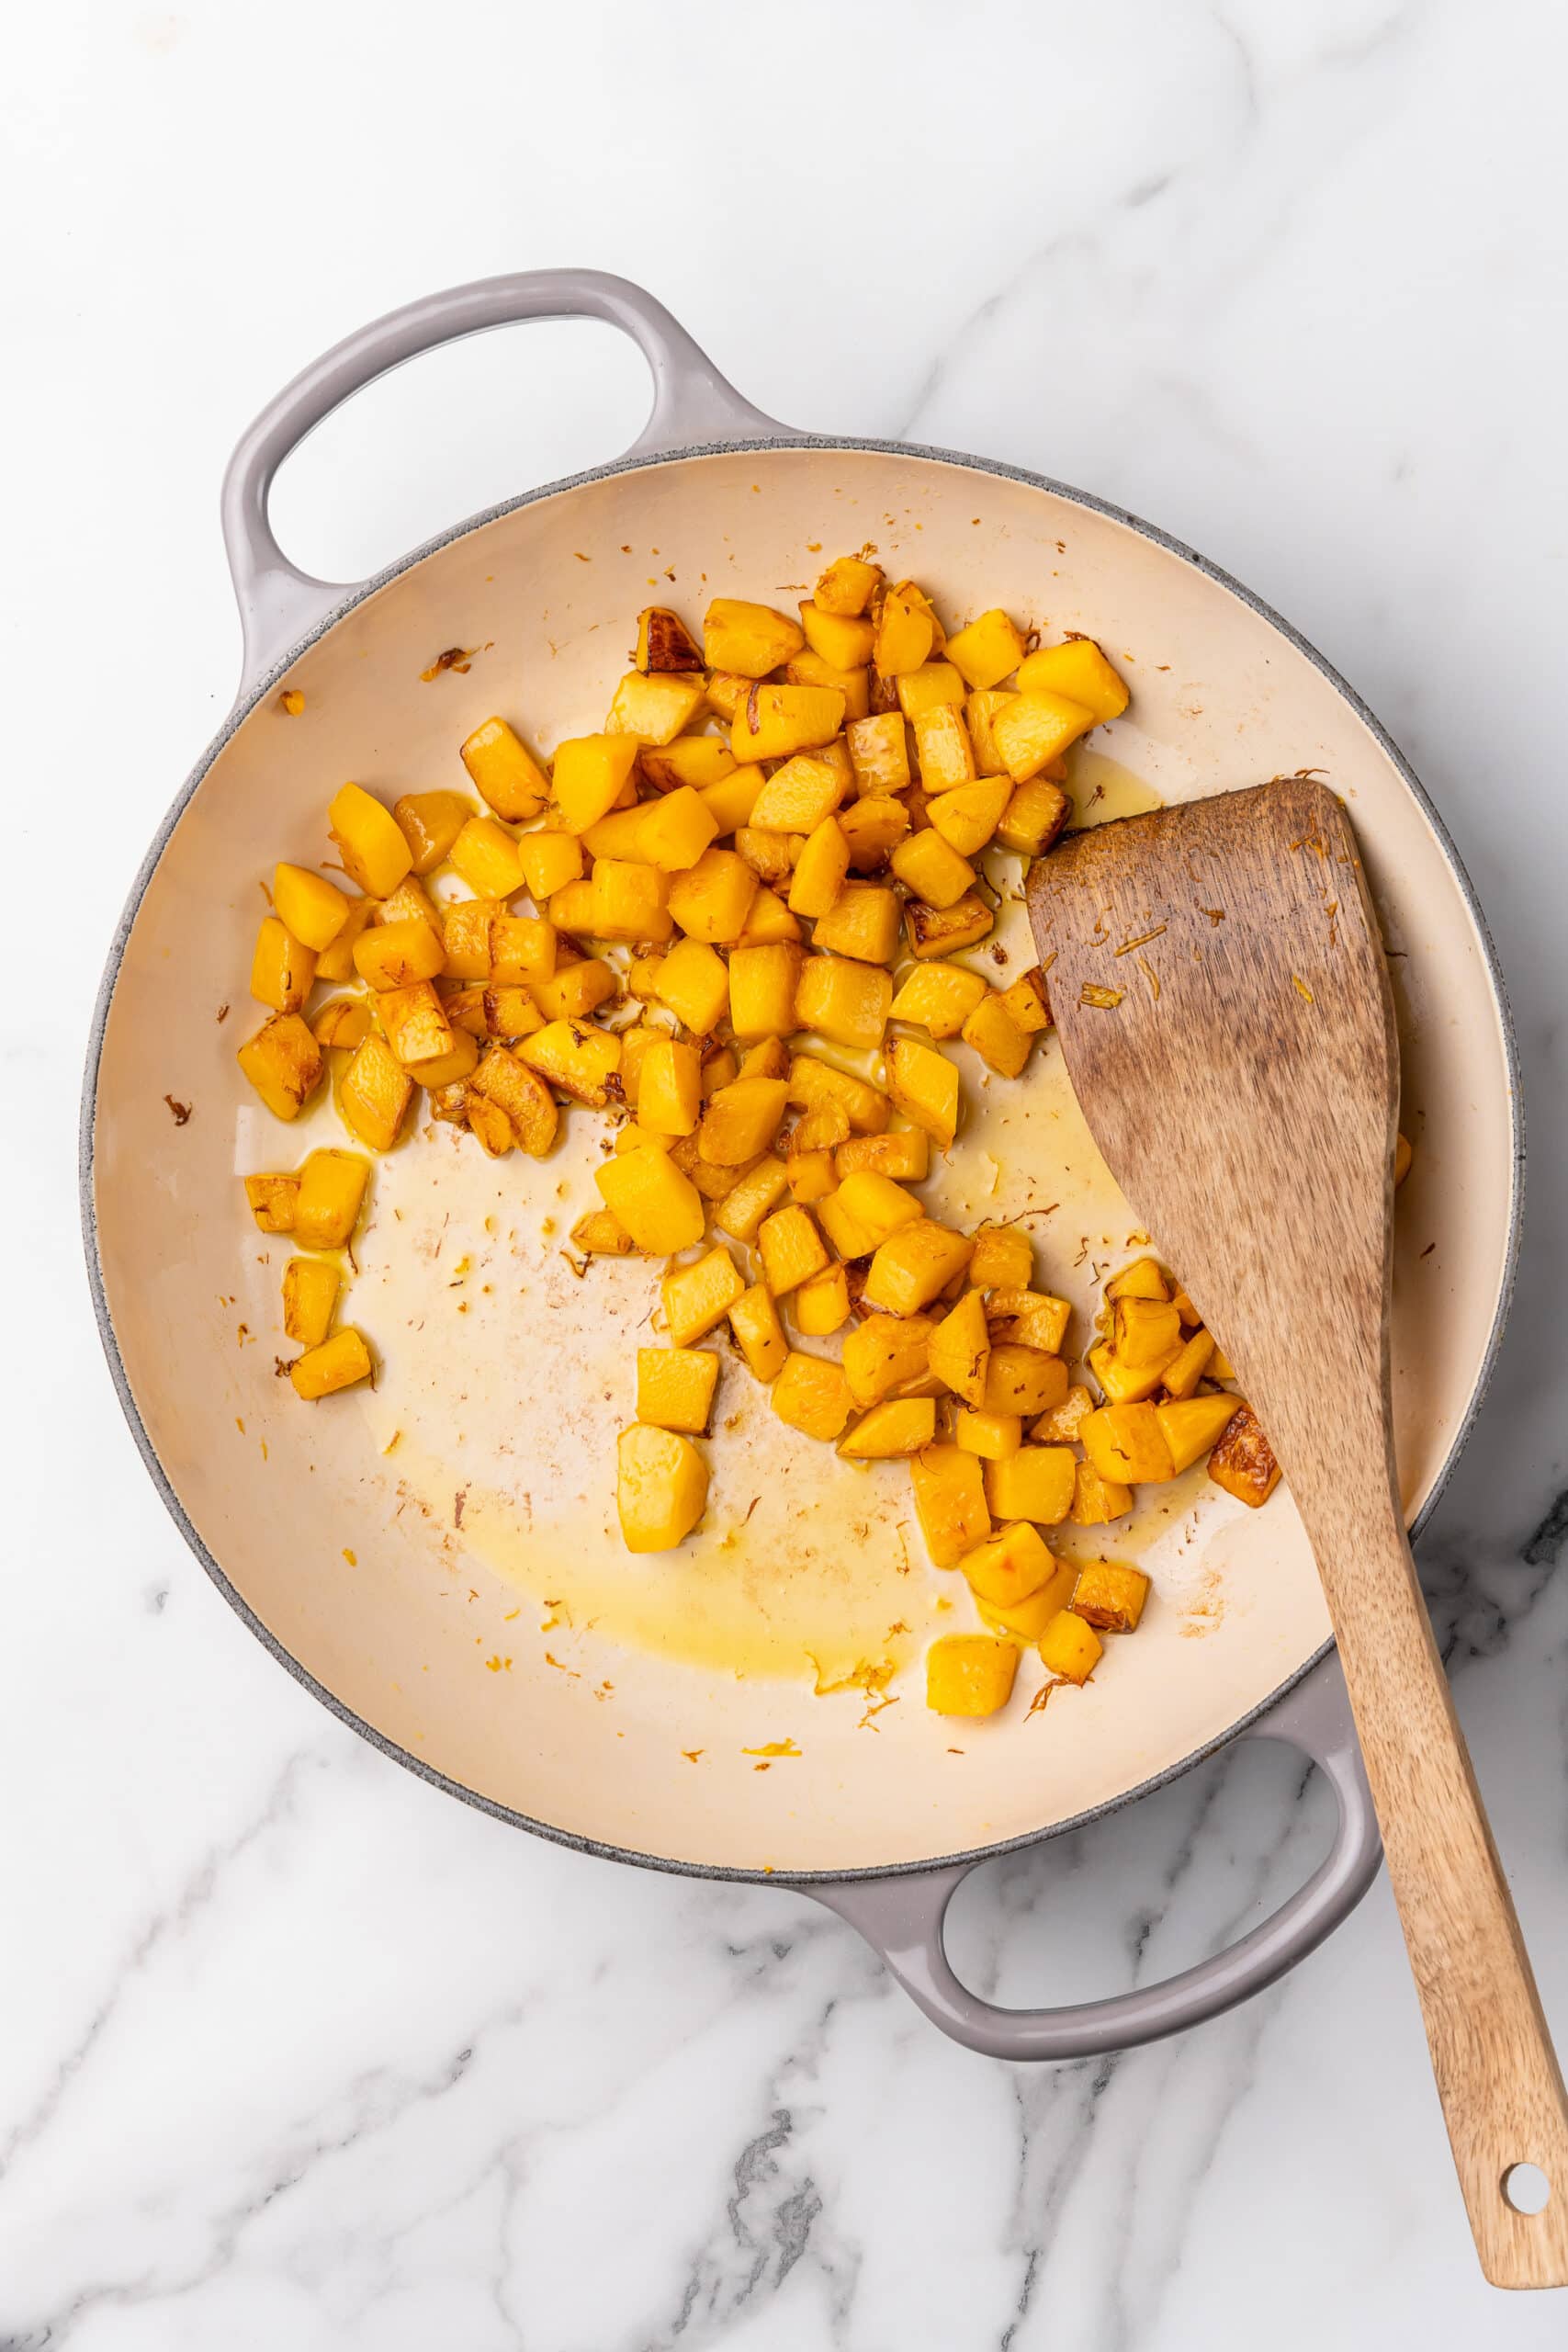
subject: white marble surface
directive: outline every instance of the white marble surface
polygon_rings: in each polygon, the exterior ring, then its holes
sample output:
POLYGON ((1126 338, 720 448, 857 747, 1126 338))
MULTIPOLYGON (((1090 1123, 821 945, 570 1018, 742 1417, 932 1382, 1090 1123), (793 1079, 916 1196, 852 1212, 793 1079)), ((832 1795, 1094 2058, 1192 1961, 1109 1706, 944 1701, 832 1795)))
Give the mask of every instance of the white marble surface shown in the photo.
MULTIPOLYGON (((98 1360, 75 1232, 73 1125, 80 1051, 102 949, 145 839, 229 699, 238 648, 214 527, 217 477, 237 428, 292 368, 361 319, 445 281, 521 265, 591 262, 649 282, 761 405, 800 423, 977 448, 1098 489, 1191 540, 1281 607, 1355 680, 1413 757, 1455 831, 1503 943, 1532 1093, 1532 1196, 1522 1291, 1491 1404, 1423 1549, 1460 1699, 1559 2036, 1568 2040, 1568 1592, 1552 1573, 1565 1536, 1562 708, 1564 22, 1545 5, 1135 0, 1113 13, 1061 6, 554 10, 481 0, 441 17, 396 0, 160 9, 70 0, 12 24, 0 112, 7 238, 6 803, 27 862, 4 999, 8 1555, 0 1600, 0 2344, 10 2352, 644 2352, 678 2344, 745 2352, 1015 2351, 1560 2346, 1564 2299, 1495 2297, 1475 2274, 1386 1891, 1275 1994, 1174 2046, 1031 2075, 954 2051, 918 2018, 846 1929, 800 1898, 641 1875, 528 1842, 408 1779, 335 1724, 251 1643, 186 1553, 141 1471, 98 1360)), ((1081 1840, 994 1871, 965 1898, 955 1946, 976 1982, 1017 2000, 1120 1984, 1199 1954, 1302 1875, 1326 1810, 1279 1751, 1253 1749, 1081 1840)), ((639 363, 608 335, 547 330, 423 362, 320 438, 280 488, 276 515, 294 551, 345 578, 482 503, 614 451, 639 421, 639 363)))

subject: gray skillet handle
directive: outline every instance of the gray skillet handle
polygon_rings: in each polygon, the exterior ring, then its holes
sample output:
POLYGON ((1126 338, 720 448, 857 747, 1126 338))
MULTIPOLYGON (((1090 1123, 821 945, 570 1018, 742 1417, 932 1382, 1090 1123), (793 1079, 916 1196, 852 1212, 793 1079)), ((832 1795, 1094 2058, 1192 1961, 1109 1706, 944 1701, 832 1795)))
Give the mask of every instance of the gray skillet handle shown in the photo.
POLYGON ((796 1884, 856 1927, 925 2014, 953 2039, 987 2055, 1013 2060, 1070 2060, 1132 2048, 1202 2023, 1269 1985, 1320 1943, 1348 1914, 1377 1875, 1382 1849, 1337 1655, 1332 1653, 1242 1736, 1282 1741, 1302 1750, 1324 1770, 1336 1794, 1339 1815, 1331 1851, 1310 1880, 1267 1920, 1224 1951, 1161 1983, 1072 2007, 1009 2010, 979 1997, 957 1981, 945 1954, 942 1928, 952 1897, 974 1863, 896 1877, 796 1884))
POLYGON ((800 437, 743 400, 661 304, 629 281, 594 271, 565 269, 504 275, 439 292, 394 311, 347 337, 298 375, 257 417, 240 441, 225 475, 221 499, 222 530, 243 631, 243 700, 284 652, 321 618, 354 597, 365 583, 327 583, 302 571, 286 559, 268 524, 268 494, 277 469, 291 450, 342 401, 383 374, 423 351, 477 332, 534 319, 597 318, 619 328, 638 345, 653 376, 654 400, 647 426, 623 457, 638 458, 714 440, 788 440, 800 437))

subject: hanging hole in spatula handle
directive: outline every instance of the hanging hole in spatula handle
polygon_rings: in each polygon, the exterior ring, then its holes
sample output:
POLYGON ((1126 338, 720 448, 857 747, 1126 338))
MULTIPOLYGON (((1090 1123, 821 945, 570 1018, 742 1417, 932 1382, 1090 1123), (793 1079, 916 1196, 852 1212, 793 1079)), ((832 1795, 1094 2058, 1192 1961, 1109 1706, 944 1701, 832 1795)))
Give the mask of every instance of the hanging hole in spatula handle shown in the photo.
POLYGON ((647 359, 654 383, 649 423, 622 458, 641 458, 706 442, 789 440, 800 436, 748 402, 727 380, 662 304, 631 282, 596 271, 564 269, 498 276, 424 297, 359 329, 307 367, 263 410, 239 442, 225 475, 221 502, 222 530, 243 629, 243 701, 304 634, 362 592, 365 583, 323 582, 290 562, 277 543, 267 514, 270 488, 282 461, 314 427, 352 394, 419 354, 466 335, 527 321, 583 318, 602 320, 629 335, 647 359))

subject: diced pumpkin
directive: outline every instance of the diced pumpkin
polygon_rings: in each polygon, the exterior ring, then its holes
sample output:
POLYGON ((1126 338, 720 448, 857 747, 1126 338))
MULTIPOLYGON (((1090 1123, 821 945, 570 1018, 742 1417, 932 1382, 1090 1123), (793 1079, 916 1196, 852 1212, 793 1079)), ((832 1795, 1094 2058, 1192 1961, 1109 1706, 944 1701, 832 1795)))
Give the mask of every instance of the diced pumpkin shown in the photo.
POLYGON ((1032 1417, 1063 1401, 1068 1385, 1066 1365, 1060 1357, 1046 1354, 1033 1348, 1011 1342, 993 1342, 987 1363, 985 1402, 987 1409, 1032 1417))
POLYGON ((1089 1526, 1106 1524, 1124 1515, 1132 1509, 1132 1490, 1121 1482, 1106 1480, 1089 1460, 1080 1460, 1076 1464, 1074 1498, 1070 1517, 1075 1524, 1089 1526))
POLYGON ((945 650, 947 660, 958 668, 971 690, 993 689, 1017 668, 1024 657, 1024 639, 1005 611, 992 607, 950 637, 945 650))
POLYGON ((595 864, 592 878, 594 899, 593 935, 604 940, 658 944, 671 937, 672 922, 667 905, 671 879, 654 865, 603 858, 595 864))
POLYGON ((981 1290, 1002 1287, 1026 1289, 1033 1271, 1032 1246, 1027 1234, 1016 1226, 983 1227, 976 1233, 969 1270, 969 1283, 981 1290))
POLYGON ((638 1421, 660 1429, 700 1435, 706 1428, 720 1368, 718 1356, 711 1351, 678 1346, 637 1351, 637 1415, 638 1421))
POLYGON ((296 1012, 276 1014, 238 1050, 237 1057, 243 1072, 268 1109, 284 1121, 295 1120, 318 1086, 326 1069, 321 1052, 306 1022, 296 1012))
MULTIPOLYGON (((892 851, 908 834, 910 817, 905 804, 890 794, 872 794, 838 811, 837 821, 848 845, 852 871, 864 876, 881 872, 888 865, 892 851)), ((886 955, 891 957, 897 939, 897 904, 895 900, 893 922, 886 955)))
POLYGON ((864 1233, 871 1236, 874 1250, 902 1228, 923 1218, 922 1205, 896 1182, 874 1171, 860 1171, 845 1177, 837 1190, 838 1207, 864 1233))
POLYGON ((1171 1299, 1169 1286, 1156 1260, 1145 1255, 1131 1262, 1106 1284, 1105 1295, 1108 1301, 1114 1302, 1126 1297, 1168 1302, 1171 1299))
POLYGON ((1214 1482, 1251 1508, 1258 1508, 1268 1499, 1280 1477, 1280 1469, 1259 1422, 1249 1406, 1237 1401, 1235 1412, 1208 1459, 1208 1474, 1214 1482))
POLYGON ((881 568, 861 557, 847 556, 835 559, 819 576, 815 592, 815 602, 821 611, 838 616, 853 616, 864 613, 883 578, 881 568))
MULTIPOLYGON (((971 891, 946 909, 936 909, 921 899, 911 898, 905 908, 906 933, 911 956, 920 960, 949 956, 978 943, 995 927, 994 912, 978 895, 971 891)), ((919 837, 937 839, 933 833, 919 837)))
POLYGON ((544 769, 505 720, 492 716, 473 730, 461 746, 461 758, 473 782, 495 815, 510 823, 527 822, 541 814, 550 797, 550 782, 544 769))
POLYGON ((784 1080, 739 1079, 718 1090, 707 1101, 697 1137, 700 1158, 716 1168, 737 1168, 754 1159, 772 1146, 785 1107, 788 1087, 784 1080))
POLYGON ((717 839, 728 835, 749 823, 750 815, 766 780, 762 768, 755 763, 737 768, 726 747, 725 757, 730 763, 727 774, 708 786, 698 786, 698 796, 715 820, 717 839))
POLYGON ((602 1208, 586 1212, 576 1220, 571 1228, 570 1238, 573 1246, 587 1254, 623 1257, 635 1253, 636 1246, 631 1237, 611 1211, 602 1208))
POLYGON ((871 661, 875 629, 873 622, 860 614, 847 615, 829 611, 810 600, 799 605, 800 620, 807 645, 825 662, 843 670, 863 667, 871 661))
POLYGON ((382 899, 397 888, 412 868, 412 852, 392 815, 383 805, 355 783, 344 784, 332 800, 329 810, 330 836, 337 847, 345 871, 364 893, 382 899))
POLYGON ((1062 1351, 1072 1311, 1069 1301, 1025 1287, 994 1284, 986 1306, 994 1341, 999 1340, 1056 1355, 1062 1351))
POLYGON ((655 674, 634 670, 619 681, 606 716, 604 731, 608 736, 628 735, 641 744, 658 747, 670 743, 693 718, 706 697, 704 678, 671 673, 655 674))
POLYGON ((1038 1035, 1050 1025, 1052 1018, 1045 978, 1040 967, 1033 967, 1000 992, 998 1000, 1016 1026, 1029 1035, 1038 1035))
POLYGON ((779 1419, 807 1436, 830 1442, 840 1435, 851 1410, 851 1398, 846 1378, 840 1365, 814 1355, 790 1351, 772 1386, 770 1402, 779 1419))
POLYGON ((792 1144, 787 1167, 789 1189, 795 1201, 803 1206, 819 1204, 834 1193, 837 1182, 831 1150, 824 1148, 801 1151, 792 1144))
POLYGON ((795 915, 815 921, 829 914, 848 875, 850 861, 849 842, 834 816, 829 814, 809 834, 795 865, 788 895, 788 907, 795 915))
POLYGON ((553 1088, 591 1107, 603 1108, 618 1088, 619 1038, 583 1021, 564 1018, 548 1021, 545 1027, 522 1042, 517 1050, 520 1059, 553 1088))
POLYGON ((243 1179, 247 1201, 259 1228, 265 1232, 278 1233, 292 1231, 300 1179, 296 1171, 250 1175, 243 1179))
POLYGON ((1085 1386, 1076 1384, 1070 1386, 1062 1403, 1049 1409, 1033 1423, 1030 1434, 1034 1442, 1048 1444, 1070 1444, 1077 1440, 1083 1422, 1096 1408, 1090 1391, 1085 1386))
POLYGON ((991 1523, 985 1498, 983 1469, 978 1458, 952 1445, 933 1444, 911 1459, 911 1479, 915 1509, 932 1563, 940 1567, 953 1567, 988 1536, 991 1523))
POLYGON ((1071 1603, 1078 1571, 1075 1562, 1056 1560, 1050 1578, 1022 1601, 1005 1605, 976 1600, 982 1622, 994 1631, 1010 1634, 1017 1641, 1037 1644, 1049 1623, 1071 1603))
POLYGON ((958 1035, 965 1019, 986 996, 988 985, 984 977, 955 965, 934 959, 911 972, 899 988, 890 1008, 890 1018, 924 1026, 934 1039, 958 1035))
POLYGON ((1010 692, 983 688, 969 694, 964 702, 964 716, 975 754, 977 775, 985 778, 1002 774, 1003 763, 994 739, 994 718, 1013 697, 1010 692))
POLYGON ((706 687, 706 699, 711 708, 728 722, 733 722, 737 711, 749 694, 754 682, 737 673, 719 671, 709 673, 706 687))
POLYGON ((689 936, 711 944, 737 942, 743 932, 758 885, 756 876, 741 857, 730 851, 709 847, 690 869, 672 877, 669 885, 668 908, 673 922, 689 936))
MULTIPOLYGON (((944 798, 952 790, 971 786, 976 772, 972 745, 961 710, 944 699, 911 716, 921 786, 929 799, 944 798)), ((1007 794, 1004 788, 998 808, 998 817, 1007 794)), ((974 846, 978 847, 992 829, 988 828, 974 846)))
POLYGON ((964 1555, 957 1564, 978 1598, 998 1608, 1015 1606, 1049 1582, 1058 1566, 1032 1522, 1021 1521, 1010 1525, 964 1555))
MULTIPOLYGON (((452 844, 449 860, 478 898, 504 901, 523 891, 526 878, 517 839, 494 819, 474 817, 465 823, 452 844)), ((531 838, 543 841, 553 837, 539 834, 531 838)))
POLYGON ((581 842, 570 832, 552 828, 540 828, 523 834, 514 843, 514 852, 528 894, 540 906, 583 876, 584 861, 581 842))
POLYGON ((1019 1447, 1010 1457, 992 1461, 987 1472, 987 1504, 998 1520, 1025 1521, 1043 1525, 1055 1525, 1068 1518, 1076 1489, 1076 1459, 1069 1447, 1032 1444, 1019 1447))
POLYGON ((695 1130, 702 1107, 700 1055, 696 1046, 668 1038, 656 1038, 642 1056, 638 1075, 637 1114, 639 1125, 656 1135, 677 1136, 691 1135, 695 1130))
POLYGON ((931 826, 964 859, 972 857, 988 842, 1000 821, 1013 789, 1006 779, 988 778, 941 791, 929 802, 927 812, 931 826))
POLYGON ((1018 1027, 1004 1006, 998 992, 989 992, 966 1018, 960 1035, 998 1075, 1011 1079, 1021 1075, 1028 1061, 1032 1041, 1029 1035, 1018 1027))
POLYGON ((637 616, 635 667, 642 673, 682 673, 700 671, 705 667, 702 651, 678 616, 669 608, 649 605, 637 616))
POLYGON ((888 588, 877 610, 872 657, 875 671, 886 680, 917 671, 931 654, 935 631, 932 616, 925 602, 901 589, 888 588))
POLYGON ((601 1005, 613 1000, 618 990, 614 968, 601 958, 584 957, 574 963, 561 963, 550 977, 535 980, 530 992, 548 1023, 582 1022, 601 1005))
POLYGON ((405 989, 443 973, 445 962, 441 935, 423 920, 413 917, 372 927, 362 933, 353 950, 355 968, 368 986, 379 991, 405 989))
POLYGON ((755 828, 807 835, 827 817, 837 811, 843 796, 843 783, 836 768, 828 762, 802 754, 787 759, 766 782, 751 811, 749 822, 755 828))
POLYGON ((848 1333, 843 1343, 843 1367, 854 1404, 865 1409, 922 1377, 927 1370, 927 1352, 932 1327, 926 1317, 899 1318, 873 1313, 848 1333))
POLYGON ((300 1171, 293 1229, 302 1248, 325 1250, 340 1248, 349 1239, 360 1212, 370 1172, 368 1164, 355 1154, 335 1149, 317 1149, 308 1156, 300 1171))
POLYGON ((317 956, 292 935, 281 919, 269 915, 261 922, 254 953, 250 982, 250 996, 277 1013, 296 1013, 301 1009, 313 984, 317 956))
POLYGON ((1126 708, 1130 698, 1127 687, 1096 642, 1089 638, 1077 637, 1057 645, 1041 648, 1027 656, 1020 664, 1018 684, 1021 693, 1030 694, 1043 690, 1068 698, 1089 710, 1097 723, 1117 718, 1126 708))
POLYGON ((841 729, 845 709, 844 692, 827 686, 760 684, 752 686, 737 707, 731 729, 730 749, 739 763, 785 759, 798 752, 818 749, 830 742, 841 729))
POLYGON ((617 1448, 617 1510, 623 1539, 628 1551, 640 1554, 673 1549, 699 1522, 707 1503, 708 1472, 702 1456, 687 1436, 639 1422, 621 1431, 617 1448))
POLYGON ((942 910, 955 905, 972 888, 975 878, 972 867, 939 832, 928 827, 908 836, 893 850, 890 860, 894 872, 906 888, 931 907, 942 910))
POLYGON ((870 673, 863 667, 838 668, 808 647, 784 665, 784 677, 791 684, 839 691, 843 695, 845 722, 868 716, 870 706, 870 673))
POLYGON ((869 1410, 839 1443, 840 1456, 851 1459, 886 1459, 912 1455, 931 1444, 934 1434, 935 1404, 930 1397, 890 1399, 869 1410))
POLYGON ((1103 1645, 1095 1630, 1070 1609, 1059 1611, 1041 1635, 1037 1649, 1046 1670, 1056 1679, 1082 1686, 1090 1678, 1103 1653, 1103 1645))
POLYGON ((289 1367, 289 1376, 296 1394, 306 1401, 316 1401, 371 1376, 375 1365, 363 1334, 353 1327, 344 1327, 331 1338, 303 1353, 289 1367))
POLYGON ((1145 1401, 1158 1390, 1166 1366, 1180 1351, 1174 1346, 1167 1358, 1138 1367, 1127 1365, 1111 1346, 1102 1342, 1089 1351, 1088 1363, 1108 1403, 1121 1405, 1145 1401))
POLYGON ((369 1007, 362 998, 337 998, 321 1006, 310 1022, 311 1032, 322 1048, 353 1050, 373 1024, 369 1007))
POLYGON ((1178 1400, 1190 1399, 1194 1396, 1199 1383, 1208 1370, 1215 1351, 1213 1336, 1201 1327, 1184 1340, 1180 1350, 1162 1372, 1161 1384, 1168 1398, 1178 1400))
POLYGON ((1053 846, 1065 829, 1074 805, 1067 795, 1055 781, 1040 775, 1015 786, 997 830, 997 839, 1005 847, 1026 858, 1036 857, 1053 846))
POLYGON ((355 978, 352 950, 362 932, 371 922, 377 910, 377 901, 367 896, 347 900, 347 913, 327 946, 318 954, 315 977, 318 983, 341 984, 355 978))
POLYGON ((738 1039, 789 1035, 795 1026, 795 1000, 801 967, 801 952, 795 944, 735 947, 728 963, 728 982, 731 1024, 738 1039))
POLYGON ((793 1300, 793 1311, 796 1326, 804 1337, 827 1337, 839 1330, 848 1319, 851 1311, 847 1280, 842 1265, 829 1265, 808 1278, 795 1288, 793 1300))
POLYGON ((1073 1614, 1098 1630, 1128 1633, 1137 1629, 1149 1590, 1149 1577, 1138 1569, 1116 1562, 1100 1561, 1086 1564, 1079 1572, 1071 1604, 1073 1614))
POLYGON ((802 628, 784 615, 764 605, 721 597, 711 601, 704 621, 704 659, 710 669, 753 680, 762 677, 792 658, 807 641, 802 628))
POLYGON ((631 779, 641 745, 634 734, 603 732, 565 741, 557 748, 552 769, 554 800, 567 831, 581 835, 616 805, 631 779))
POLYGON ((1095 713, 1082 704, 1054 692, 1043 689, 1019 693, 994 716, 993 736, 1007 773, 1017 785, 1030 780, 1095 724, 1095 713))
POLYGON ((846 1047, 861 1049, 879 1046, 885 1034, 893 991, 891 978, 884 968, 831 955, 817 955, 807 959, 798 977, 795 1005, 796 1025, 846 1047))
POLYGON ((761 1224, 757 1238, 766 1285, 775 1298, 785 1295, 829 1263, 819 1232, 809 1213, 796 1203, 777 1209, 761 1224))
POLYGON ((469 1096, 491 1103, 507 1117, 513 1140, 531 1157, 541 1158, 549 1150, 558 1130, 559 1114, 547 1083, 517 1052, 497 1044, 485 1052, 469 1082, 469 1096))
POLYGON ((1228 1392, 1163 1402, 1153 1408, 1173 1464, 1173 1475, 1185 1471, 1221 1440, 1238 1412, 1238 1399, 1228 1392))
POLYGON ((328 1337, 341 1283, 339 1270, 321 1258, 293 1257, 285 1267, 282 1286, 284 1336, 309 1350, 321 1346, 328 1337))
POLYGON ((773 1380, 785 1363, 790 1351, 772 1294, 761 1283, 747 1288, 728 1312, 733 1336, 751 1373, 763 1383, 773 1380))
POLYGON ((852 721, 845 729, 845 740, 860 797, 895 797, 908 790, 912 780, 908 747, 907 724, 900 710, 891 710, 852 721))
POLYGON ((417 1084, 434 1092, 452 1087, 468 1079, 476 1067, 479 1057, 479 1042, 465 1031, 453 1032, 451 1045, 444 1054, 405 1064, 409 1073, 417 1084))
POLYGON ((900 1227, 876 1249, 863 1293, 865 1304, 896 1315, 912 1316, 934 1299, 966 1265, 973 1247, 970 1238, 922 1216, 900 1227))
POLYGON ((1122 1363, 1136 1370, 1155 1362, 1167 1367, 1182 1346, 1180 1317, 1173 1304, 1123 1295, 1114 1302, 1111 1343, 1122 1363))
POLYGON ((1007 1459, 1020 1451, 1022 1425, 1019 1415, 994 1412, 965 1406, 953 1416, 953 1437, 961 1450, 974 1454, 988 1464, 1007 1459))
POLYGON ((719 830, 715 814, 693 786, 682 785, 643 809, 639 838, 641 856, 669 875, 692 867, 716 839, 719 830))
POLYGON ((907 1182, 924 1182, 930 1171, 930 1139, 922 1129, 908 1127, 881 1136, 852 1136, 835 1148, 835 1169, 840 1181, 855 1172, 868 1170, 907 1182))
POLYGON ((961 673, 943 659, 932 659, 912 671, 900 673, 897 681, 897 699, 905 716, 912 724, 935 708, 944 706, 961 712, 965 692, 961 673))
POLYGON ((428 979, 386 991, 378 998, 377 1008, 387 1040, 397 1058, 406 1066, 444 1057, 453 1049, 454 1035, 436 990, 428 979))
POLYGON ((970 1290, 936 1326, 930 1343, 929 1369, 967 1405, 977 1409, 984 1406, 989 1339, 983 1295, 978 1290, 970 1290))
POLYGON ((327 948, 342 931, 352 904, 346 895, 324 876, 299 865, 281 863, 275 867, 272 896, 276 917, 297 942, 315 955, 327 948))
POLYGON ((462 1117, 468 1130, 490 1158, 507 1156, 515 1146, 516 1135, 510 1119, 499 1103, 479 1093, 469 1082, 462 1088, 462 1117))
POLYGON ((911 1037, 896 1038, 887 1057, 889 1096, 901 1112, 945 1150, 954 1141, 960 1108, 960 1079, 955 1066, 937 1049, 911 1037))
POLYGON ((593 1173, 604 1202, 631 1236, 637 1249, 649 1254, 672 1255, 702 1240, 706 1218, 701 1194, 666 1152, 651 1148, 627 1152, 602 1163, 593 1173))
POLYGON ((753 826, 739 827, 734 835, 734 848, 762 883, 788 882, 804 844, 804 836, 795 833, 763 830, 753 826))
POLYGON ((673 1012, 683 1026, 698 1035, 707 1035, 717 1027, 728 1006, 731 977, 725 962, 709 944, 686 936, 677 941, 660 961, 653 985, 654 998, 673 1012))
POLYGON ((493 921, 498 910, 497 901, 476 899, 452 902, 443 908, 441 938, 444 973, 448 978, 467 982, 486 980, 491 976, 492 965, 491 944, 493 921))
POLYGON ((488 977, 493 983, 531 985, 554 976, 558 956, 558 938, 553 925, 542 918, 516 915, 501 910, 491 918, 489 944, 491 962, 488 977))
POLYGON ((929 1710, 953 1718, 979 1718, 996 1713, 1009 1702, 1015 1679, 1020 1649, 1011 1640, 989 1634, 944 1635, 931 1644, 926 1657, 926 1702, 929 1710))

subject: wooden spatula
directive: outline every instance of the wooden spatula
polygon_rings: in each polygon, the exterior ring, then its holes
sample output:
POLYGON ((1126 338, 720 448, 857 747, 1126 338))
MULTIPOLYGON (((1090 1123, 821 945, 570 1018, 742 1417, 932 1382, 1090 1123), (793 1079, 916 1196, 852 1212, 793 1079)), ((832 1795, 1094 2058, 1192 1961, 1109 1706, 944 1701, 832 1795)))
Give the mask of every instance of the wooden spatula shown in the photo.
POLYGON ((1032 869, 1028 905, 1067 1067, 1082 1112, 1113 1174, 1215 1335, 1273 1445, 1314 1549, 1337 1637, 1457 2167, 1484 2276, 1501 2287, 1568 2285, 1568 2101, 1510 1897, 1448 1690, 1404 1527, 1391 1437, 1388 1321, 1398 1054, 1385 962, 1349 823, 1337 798, 1314 783, 1291 779, 1109 824, 1068 840, 1032 869), (1515 2210, 1504 2183, 1520 2162, 1544 2171, 1551 2195, 1537 2215, 1515 2210))

